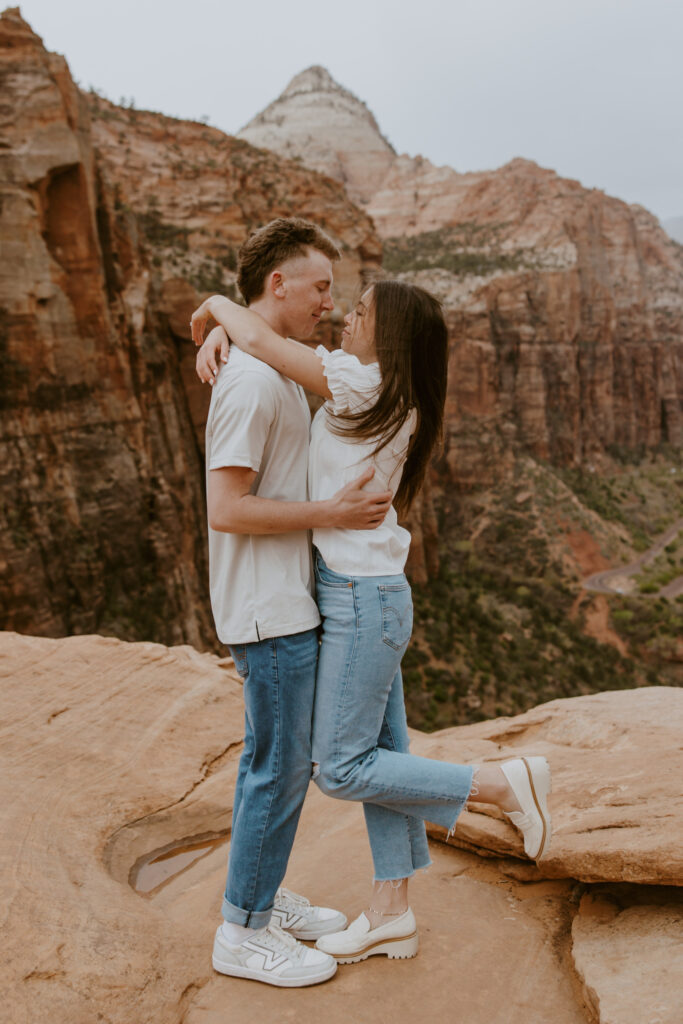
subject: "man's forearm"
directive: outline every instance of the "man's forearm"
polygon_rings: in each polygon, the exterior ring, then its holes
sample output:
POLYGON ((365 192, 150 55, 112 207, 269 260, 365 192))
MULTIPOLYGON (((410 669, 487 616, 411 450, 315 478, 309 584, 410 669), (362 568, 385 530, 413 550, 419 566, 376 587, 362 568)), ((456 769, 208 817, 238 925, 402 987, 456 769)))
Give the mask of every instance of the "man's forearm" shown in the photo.
POLYGON ((291 502, 262 498, 255 495, 248 494, 236 500, 231 501, 229 507, 223 507, 210 515, 209 524, 214 531, 241 534, 277 534, 310 529, 316 527, 332 527, 338 525, 334 520, 332 501, 300 502, 291 502))

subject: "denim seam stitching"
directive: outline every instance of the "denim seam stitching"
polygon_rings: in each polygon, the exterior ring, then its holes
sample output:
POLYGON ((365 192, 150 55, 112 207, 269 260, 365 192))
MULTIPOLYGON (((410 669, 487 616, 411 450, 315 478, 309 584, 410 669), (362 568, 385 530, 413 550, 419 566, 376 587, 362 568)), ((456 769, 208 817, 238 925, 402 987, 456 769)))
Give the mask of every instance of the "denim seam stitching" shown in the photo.
POLYGON ((357 644, 359 628, 359 612, 355 581, 352 581, 352 586, 350 589, 352 594, 354 605, 355 626, 353 644, 348 661, 348 667, 341 695, 340 695, 338 723, 335 733, 335 756, 334 758, 335 766, 339 764, 341 749, 341 724, 344 720, 343 711, 350 678, 357 648, 357 644))
MULTIPOLYGON (((413 839, 411 821, 412 816, 402 812, 396 811, 405 821, 409 849, 410 853, 412 870, 411 876, 417 868, 415 861, 415 853, 413 847, 413 839)), ((392 746, 393 752, 403 752, 407 753, 410 751, 400 751, 397 744, 390 722, 387 717, 385 711, 383 723, 386 727, 392 746)), ((410 877, 410 875, 406 875, 402 877, 410 877)), ((421 819, 423 823, 425 819, 421 819)))
MULTIPOLYGON (((379 594, 382 623, 382 642, 394 650, 399 650, 403 647, 408 647, 413 632, 412 628, 407 638, 400 643, 397 643, 390 638, 385 612, 389 611, 393 611, 400 627, 402 627, 405 614, 411 615, 412 609, 412 604, 406 609, 402 618, 396 605, 386 603, 387 593, 388 587, 383 584, 379 584, 377 589, 379 594)), ((411 589, 410 584, 405 586, 391 585, 392 591, 403 591, 411 589)))
POLYGON ((394 734, 392 730, 391 725, 386 715, 386 705, 385 708, 385 712, 383 718, 383 724, 385 724, 391 740, 393 752, 401 752, 398 748, 394 734))
POLYGON ((385 611, 394 611, 400 627, 404 623, 398 609, 393 605, 387 605, 383 597, 385 591, 382 585, 378 586, 381 616, 381 638, 383 642, 394 650, 399 651, 403 647, 407 647, 413 630, 402 643, 396 643, 388 634, 388 628, 386 622, 385 611))
POLYGON ((321 585, 329 587, 335 589, 350 589, 348 583, 338 583, 332 582, 325 580, 318 572, 318 581, 321 585))
POLYGON ((325 566, 326 571, 331 575, 336 575, 340 576, 340 581, 326 580, 324 577, 318 563, 318 559, 316 557, 315 571, 317 578, 326 586, 342 588, 348 588, 349 582, 353 582, 351 577, 345 577, 341 574, 337 574, 332 570, 325 566))
MULTIPOLYGON (((270 641, 275 671, 273 675, 275 700, 274 702, 277 722, 276 738, 276 751, 275 762, 276 772, 275 777, 272 781, 271 795, 258 843, 258 856, 252 876, 252 886, 250 891, 249 904, 253 902, 263 848, 263 842, 270 819, 275 792, 275 782, 280 776, 280 735, 281 729, 280 712, 278 664, 277 657, 276 638, 272 638, 270 641)), ((250 910, 247 925, 254 913, 263 913, 263 911, 256 911, 250 910)))

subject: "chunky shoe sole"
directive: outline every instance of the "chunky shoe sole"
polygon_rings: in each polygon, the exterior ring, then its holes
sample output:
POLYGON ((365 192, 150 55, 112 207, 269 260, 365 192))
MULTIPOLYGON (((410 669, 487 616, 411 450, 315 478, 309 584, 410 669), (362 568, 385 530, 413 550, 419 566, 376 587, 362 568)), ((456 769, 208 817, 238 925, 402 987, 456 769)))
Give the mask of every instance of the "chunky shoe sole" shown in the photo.
POLYGON ((550 847, 551 833, 551 818, 547 804, 547 797, 552 791, 552 782, 550 770, 547 760, 543 757, 526 758, 522 756, 527 772, 530 786, 535 805, 543 821, 543 832, 538 852, 534 859, 539 860, 550 847), (531 761, 535 762, 535 770, 532 774, 531 761))
POLYGON ((346 954, 346 955, 331 953, 339 964, 346 964, 357 963, 375 955, 385 955, 390 959, 405 959, 414 957, 418 951, 419 945, 418 934, 416 932, 406 937, 398 937, 391 939, 381 939, 355 954, 346 954))
POLYGON ((550 768, 545 757, 539 756, 528 757, 524 756, 505 763, 503 770, 522 808, 527 808, 521 812, 504 812, 515 826, 521 831, 524 837, 525 853, 533 860, 537 861, 549 850, 551 835, 551 818, 547 804, 547 798, 552 789, 550 768), (528 851, 524 826, 524 820, 533 810, 540 821, 541 833, 537 851, 528 851), (515 763, 516 780, 511 774, 515 763))
POLYGON ((222 974, 261 982, 279 987, 303 987, 322 983, 335 975, 337 968, 336 962, 309 976, 294 978, 288 978, 269 974, 264 971, 222 961, 213 954, 212 961, 214 970, 222 974))

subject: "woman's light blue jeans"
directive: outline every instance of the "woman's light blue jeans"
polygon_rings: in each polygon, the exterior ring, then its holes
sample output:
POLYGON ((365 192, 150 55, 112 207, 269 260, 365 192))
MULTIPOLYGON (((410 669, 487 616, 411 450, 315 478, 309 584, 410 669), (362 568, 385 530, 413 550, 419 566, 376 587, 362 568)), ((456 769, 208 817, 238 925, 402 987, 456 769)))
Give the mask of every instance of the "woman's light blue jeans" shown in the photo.
POLYGON ((424 820, 452 829, 472 787, 473 768, 410 755, 400 665, 412 631, 412 598, 409 584, 404 574, 381 577, 346 577, 330 570, 316 551, 316 597, 323 622, 317 677, 313 725, 313 760, 320 766, 314 777, 321 790, 332 797, 363 802, 376 880, 404 879, 430 863, 424 820))

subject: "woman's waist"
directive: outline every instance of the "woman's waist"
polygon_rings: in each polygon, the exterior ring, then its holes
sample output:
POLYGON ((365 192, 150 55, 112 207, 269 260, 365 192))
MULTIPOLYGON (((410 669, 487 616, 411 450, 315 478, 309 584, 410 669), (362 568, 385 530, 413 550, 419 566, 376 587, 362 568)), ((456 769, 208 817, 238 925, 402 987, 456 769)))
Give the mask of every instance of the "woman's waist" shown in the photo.
MULTIPOLYGON (((340 489, 354 482, 371 466, 374 470, 374 474, 368 483, 363 486, 363 491, 367 493, 381 493, 389 490, 395 496, 400 479, 392 478, 380 471, 373 461, 369 461, 344 468, 340 467, 334 472, 330 470, 322 474, 313 472, 309 469, 308 483, 309 501, 325 501, 334 497, 340 489)), ((392 505, 389 514, 396 515, 392 505)))
POLYGON ((343 486, 355 480, 371 466, 375 474, 363 490, 377 492, 388 490, 395 494, 401 480, 404 458, 398 459, 388 448, 376 453, 370 445, 364 451, 361 445, 346 445, 336 450, 324 449, 312 444, 309 453, 308 481, 311 500, 328 500, 343 486))
POLYGON ((314 529, 312 541, 320 556, 329 567, 340 573, 350 576, 389 576, 403 573, 411 541, 410 532, 397 525, 391 527, 383 524, 376 529, 363 531, 338 529, 314 529))
MULTIPOLYGON (((316 570, 323 573, 327 576, 337 577, 339 582, 350 583, 355 579, 367 581, 371 579, 373 583, 384 584, 390 588, 396 586, 401 587, 408 584, 407 578, 402 570, 395 572, 382 573, 360 572, 355 571, 350 572, 337 568, 330 564, 328 560, 314 542, 313 549, 313 556, 314 566, 316 570)), ((335 562, 334 556, 330 556, 332 561, 335 562)), ((366 569, 367 565, 362 568, 366 569)))

